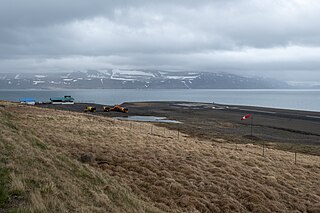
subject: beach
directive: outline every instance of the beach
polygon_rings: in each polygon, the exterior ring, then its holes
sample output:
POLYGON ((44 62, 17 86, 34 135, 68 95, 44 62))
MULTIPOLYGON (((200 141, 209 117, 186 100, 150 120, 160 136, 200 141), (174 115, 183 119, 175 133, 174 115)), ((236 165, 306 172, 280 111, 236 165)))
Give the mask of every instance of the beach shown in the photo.
POLYGON ((153 116, 164 117, 181 122, 181 124, 173 123, 155 123, 156 126, 177 130, 196 138, 208 140, 218 137, 223 138, 230 142, 237 143, 245 143, 249 142, 262 145, 263 143, 267 146, 294 152, 295 151, 308 154, 320 155, 320 112, 303 111, 271 108, 247 106, 226 105, 210 103, 188 102, 139 102, 123 103, 122 106, 129 108, 129 113, 125 114, 116 112, 102 112, 103 105, 86 103, 79 103, 72 105, 38 105, 41 107, 68 110, 78 112, 82 112, 86 106, 93 106, 97 108, 95 115, 111 117, 144 116, 153 116), (251 118, 246 120, 240 120, 245 114, 250 114, 251 118), (252 117, 252 138, 251 135, 251 119, 252 117))

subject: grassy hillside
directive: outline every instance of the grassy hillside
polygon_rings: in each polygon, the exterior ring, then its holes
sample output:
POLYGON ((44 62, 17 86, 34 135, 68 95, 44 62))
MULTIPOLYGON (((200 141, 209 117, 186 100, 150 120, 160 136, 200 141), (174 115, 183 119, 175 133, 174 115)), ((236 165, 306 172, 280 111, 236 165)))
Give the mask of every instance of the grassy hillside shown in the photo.
MULTIPOLYGON (((76 145, 70 144, 72 140, 66 140, 62 132, 56 132, 54 128, 46 131, 46 127, 38 128, 34 126, 35 122, 34 118, 50 123, 50 117, 39 118, 49 113, 43 110, 38 116, 37 109, 11 106, 7 104, 5 108, 0 108, 0 190, 0 212, 112 212, 158 212, 157 208, 153 207, 151 203, 145 202, 131 192, 131 189, 127 187, 108 175, 107 172, 87 164, 83 164, 78 161, 76 156, 72 156, 72 150, 67 148, 77 149, 76 145), (46 138, 48 134, 52 134, 53 138, 46 138), (29 112, 36 113, 31 115, 29 112)), ((64 114, 55 116, 54 114, 59 112, 52 112, 52 122, 57 118, 63 119, 64 114)), ((74 115, 75 120, 78 117, 74 115)))
POLYGON ((116 121, 108 118, 69 112, 23 106, 2 102, 0 109, 0 212, 66 212, 202 212, 286 212, 291 211, 320 212, 320 160, 318 156, 298 155, 297 165, 294 164, 294 153, 269 149, 265 150, 266 156, 262 156, 261 147, 250 144, 237 145, 225 143, 223 138, 215 138, 216 142, 199 141, 184 135, 177 139, 177 132, 153 127, 149 124, 141 124, 116 121))

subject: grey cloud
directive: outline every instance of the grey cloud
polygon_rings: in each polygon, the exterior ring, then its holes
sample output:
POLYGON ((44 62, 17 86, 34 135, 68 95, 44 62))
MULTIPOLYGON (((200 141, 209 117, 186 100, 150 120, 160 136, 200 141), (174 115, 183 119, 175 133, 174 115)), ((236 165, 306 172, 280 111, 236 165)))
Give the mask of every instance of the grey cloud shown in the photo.
MULTIPOLYGON (((167 1, 128 0, 118 1, 99 0, 91 1, 84 0, 52 1, 45 0, 11 1, 0 0, 0 72, 13 71, 17 70, 22 71, 42 70, 55 71, 70 69, 102 68, 108 66, 144 68, 146 67, 176 69, 223 71, 256 75, 268 75, 272 76, 279 71, 286 73, 314 73, 319 69, 320 37, 320 29, 316 23, 320 18, 318 13, 320 6, 315 0, 304 1, 300 0, 288 1, 284 0, 276 1, 243 0, 193 1, 189 0, 167 1)), ((284 74, 282 78, 286 78, 290 75, 284 74)))

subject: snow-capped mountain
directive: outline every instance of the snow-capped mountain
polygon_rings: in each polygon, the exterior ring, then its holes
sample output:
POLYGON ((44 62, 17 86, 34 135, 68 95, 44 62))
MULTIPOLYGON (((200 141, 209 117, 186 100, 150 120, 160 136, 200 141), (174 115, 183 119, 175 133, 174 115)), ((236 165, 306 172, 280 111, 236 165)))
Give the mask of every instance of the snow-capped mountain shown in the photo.
POLYGON ((0 89, 47 89, 51 88, 90 89, 109 89, 113 88, 118 89, 203 89, 260 89, 283 88, 290 88, 290 86, 284 82, 263 78, 254 78, 244 77, 232 74, 226 73, 196 72, 176 72, 148 70, 103 69, 105 70, 90 70, 81 72, 61 73, 48 73, 44 74, 32 73, 22 73, 0 74, 0 89))

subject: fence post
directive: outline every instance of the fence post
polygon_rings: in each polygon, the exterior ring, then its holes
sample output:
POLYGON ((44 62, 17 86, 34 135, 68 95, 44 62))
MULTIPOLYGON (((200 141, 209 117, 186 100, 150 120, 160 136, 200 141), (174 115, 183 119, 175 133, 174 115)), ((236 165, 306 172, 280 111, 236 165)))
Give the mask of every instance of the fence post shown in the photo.
POLYGON ((151 134, 153 134, 153 125, 151 125, 151 134))
POLYGON ((179 142, 180 133, 179 132, 179 128, 178 130, 178 140, 179 142))
POLYGON ((165 128, 164 126, 164 137, 166 137, 166 133, 165 128))

